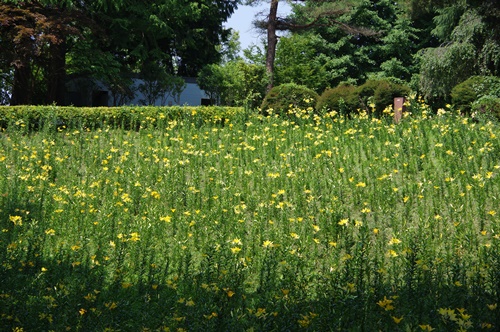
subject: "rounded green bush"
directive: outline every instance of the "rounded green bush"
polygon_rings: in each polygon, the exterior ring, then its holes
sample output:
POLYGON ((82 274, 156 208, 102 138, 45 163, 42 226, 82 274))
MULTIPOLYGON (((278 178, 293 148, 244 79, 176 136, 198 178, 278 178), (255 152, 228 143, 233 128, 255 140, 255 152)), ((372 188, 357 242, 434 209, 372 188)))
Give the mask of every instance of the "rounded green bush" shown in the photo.
POLYGON ((343 114, 348 114, 353 111, 359 108, 359 98, 358 94, 357 87, 349 84, 341 84, 334 88, 330 88, 325 90, 321 96, 320 96, 316 105, 316 110, 334 110, 339 112, 343 114))
POLYGON ((472 103, 472 113, 473 117, 479 120, 485 120, 490 121, 488 120, 500 121, 500 98, 493 96, 483 96, 476 101, 472 103))
POLYGON ((376 80, 369 80, 359 87, 347 84, 342 84, 332 89, 327 89, 320 97, 316 107, 318 110, 323 109, 335 110, 344 114, 348 114, 353 111, 360 109, 368 111, 372 111, 372 102, 375 106, 374 112, 379 116, 382 112, 388 105, 392 105, 394 98, 407 96, 411 92, 410 88, 405 85, 394 82, 388 79, 378 79, 376 80))
POLYGON ((310 107, 314 107, 318 99, 318 94, 314 91, 305 86, 299 85, 292 83, 287 83, 272 88, 264 99, 261 105, 261 109, 264 114, 268 114, 268 111, 272 109, 273 113, 278 114, 286 114, 289 110, 298 108, 306 111, 310 107))
POLYGON ((368 80, 358 88, 358 92, 361 105, 360 107, 368 111, 373 110, 370 106, 371 103, 375 104, 375 113, 378 115, 382 114, 382 111, 388 106, 392 105, 395 97, 404 97, 410 94, 411 90, 407 85, 394 82, 388 79, 379 79, 375 80, 368 80))
POLYGON ((454 87, 451 92, 452 102, 456 108, 465 113, 470 113, 472 104, 473 103, 483 96, 491 95, 492 96, 500 97, 500 78, 493 76, 473 76, 454 87))

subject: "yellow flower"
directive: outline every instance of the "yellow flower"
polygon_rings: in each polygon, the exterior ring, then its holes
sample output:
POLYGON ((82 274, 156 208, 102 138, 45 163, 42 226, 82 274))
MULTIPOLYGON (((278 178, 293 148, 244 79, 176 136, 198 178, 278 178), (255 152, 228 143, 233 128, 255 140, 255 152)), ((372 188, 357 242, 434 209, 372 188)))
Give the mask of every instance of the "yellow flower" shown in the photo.
POLYGON ((236 254, 241 251, 241 248, 239 247, 233 247, 230 249, 233 254, 236 254))
POLYGON ((385 298, 387 297, 385 296, 384 295, 384 299, 377 302, 377 306, 378 305, 387 311, 391 310, 395 309, 394 308, 393 304, 392 306, 393 300, 385 298))
POLYGON ((230 242, 235 245, 242 245, 242 243, 241 239, 237 238, 234 239, 230 242))
POLYGON ((402 241, 396 238, 392 237, 388 244, 390 245, 402 243, 400 242, 402 241))
POLYGON ((11 221, 14 225, 19 226, 23 225, 22 224, 22 217, 20 216, 9 216, 9 221, 11 221))
POLYGON ((489 310, 495 310, 497 307, 497 303, 493 303, 495 304, 488 304, 487 306, 489 310))
POLYGON ((116 302, 107 302, 109 303, 105 303, 105 305, 109 310, 113 310, 113 309, 117 308, 117 306, 116 302))
POLYGON ((387 255, 387 256, 392 257, 397 257, 398 255, 396 251, 392 250, 388 250, 387 255))
POLYGON ((396 316, 391 316, 393 320, 396 324, 398 324, 403 320, 403 316, 399 317, 401 318, 394 317, 396 316))
POLYGON ((130 236, 128 240, 131 241, 136 242, 140 240, 140 236, 139 233, 135 232, 134 232, 129 235, 130 236))
POLYGON ((45 232, 46 235, 55 235, 55 230, 53 229, 47 229, 45 232))
POLYGON ((346 227, 348 223, 348 219, 341 219, 338 223, 339 225, 343 226, 345 225, 346 227))
POLYGON ((292 233, 294 232, 290 233, 290 236, 294 239, 299 239, 300 236, 296 233, 292 233))
POLYGON ((356 187, 366 187, 366 183, 362 182, 358 182, 356 185, 356 187))
POLYGON ((263 247, 266 248, 272 248, 274 245, 272 241, 267 240, 263 242, 263 247))
POLYGON ((489 329, 493 328, 493 324, 485 322, 481 323, 481 328, 484 329, 489 329))
POLYGON ((172 217, 170 216, 162 216, 164 217, 160 217, 160 221, 163 221, 167 223, 171 222, 172 217))

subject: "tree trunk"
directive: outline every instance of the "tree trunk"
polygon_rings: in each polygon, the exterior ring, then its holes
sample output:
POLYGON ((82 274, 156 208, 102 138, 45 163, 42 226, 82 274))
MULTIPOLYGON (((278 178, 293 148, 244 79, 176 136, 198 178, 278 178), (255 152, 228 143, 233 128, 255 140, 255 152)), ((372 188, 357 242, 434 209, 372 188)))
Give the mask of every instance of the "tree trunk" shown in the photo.
POLYGON ((66 46, 66 42, 62 42, 57 44, 50 44, 50 56, 48 68, 47 83, 47 104, 66 105, 65 96, 65 86, 66 72, 65 68, 66 46))
POLYGON ((267 41, 266 66, 266 71, 269 77, 269 82, 266 89, 266 94, 272 89, 274 82, 274 63, 275 59, 276 49, 278 38, 276 34, 276 28, 277 12, 278 8, 279 0, 272 0, 271 2, 270 11, 267 24, 267 41))
POLYGON ((32 78, 31 75, 31 67, 27 61, 26 62, 17 64, 15 66, 14 73, 14 77, 12 90, 12 94, 10 102, 11 105, 27 105, 32 103, 32 88, 30 84, 32 78))

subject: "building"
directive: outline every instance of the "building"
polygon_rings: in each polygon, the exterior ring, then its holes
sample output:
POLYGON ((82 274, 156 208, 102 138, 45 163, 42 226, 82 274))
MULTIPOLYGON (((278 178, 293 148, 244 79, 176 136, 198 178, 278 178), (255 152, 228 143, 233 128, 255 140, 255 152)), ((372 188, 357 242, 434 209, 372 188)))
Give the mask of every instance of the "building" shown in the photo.
MULTIPOLYGON (((147 98, 140 92, 139 87, 145 81, 135 78, 131 80, 131 85, 125 88, 121 93, 113 92, 106 85, 99 81, 87 78, 71 78, 67 85, 67 105, 96 107, 101 106, 139 105, 151 105, 146 100, 147 98)), ((171 95, 166 95, 160 96, 154 101, 154 106, 161 106, 184 105, 190 106, 209 105, 210 101, 208 96, 198 85, 195 78, 188 77, 184 77, 185 87, 177 98, 171 95)))

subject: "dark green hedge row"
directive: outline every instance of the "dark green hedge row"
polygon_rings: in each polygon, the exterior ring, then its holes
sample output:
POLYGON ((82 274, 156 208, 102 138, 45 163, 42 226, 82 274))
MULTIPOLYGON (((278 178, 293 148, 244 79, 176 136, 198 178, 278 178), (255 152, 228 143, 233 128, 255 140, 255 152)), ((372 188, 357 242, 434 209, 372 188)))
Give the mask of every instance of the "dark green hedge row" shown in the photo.
POLYGON ((244 108, 238 107, 198 106, 144 107, 134 107, 130 106, 120 107, 69 107, 47 106, 0 106, 0 129, 5 129, 13 126, 30 130, 37 130, 51 128, 63 129, 68 128, 86 128, 90 129, 103 128, 113 128, 136 129, 160 126, 166 124, 170 121, 188 121, 199 126, 209 122, 214 122, 223 124, 228 120, 245 114, 244 108))

